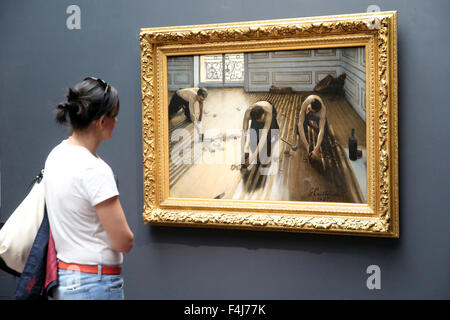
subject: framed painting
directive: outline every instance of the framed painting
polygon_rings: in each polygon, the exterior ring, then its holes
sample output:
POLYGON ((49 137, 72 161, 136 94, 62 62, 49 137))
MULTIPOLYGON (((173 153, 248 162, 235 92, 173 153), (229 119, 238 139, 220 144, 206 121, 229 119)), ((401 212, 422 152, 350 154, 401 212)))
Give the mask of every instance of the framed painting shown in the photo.
POLYGON ((159 225, 324 233, 392 237, 399 237, 397 93, 397 12, 377 12, 350 15, 142 29, 140 35, 141 52, 144 207, 143 217, 146 224, 159 225))

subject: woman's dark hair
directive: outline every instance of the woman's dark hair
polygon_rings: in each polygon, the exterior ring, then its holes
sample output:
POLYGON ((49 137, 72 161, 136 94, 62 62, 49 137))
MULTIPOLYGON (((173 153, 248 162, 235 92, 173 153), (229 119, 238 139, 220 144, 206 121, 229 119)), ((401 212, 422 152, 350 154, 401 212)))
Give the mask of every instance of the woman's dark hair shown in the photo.
POLYGON ((318 99, 314 99, 311 103, 311 105, 312 109, 316 112, 320 111, 320 110, 322 106, 321 102, 318 99))
POLYGON ((56 108, 56 122, 63 124, 69 121, 73 129, 84 129, 88 127, 92 121, 99 119, 102 115, 115 116, 119 113, 119 97, 116 89, 100 79, 90 77, 77 84, 72 88, 68 88, 67 101, 59 103, 56 108), (117 109, 114 115, 112 113, 117 104, 117 109))
POLYGON ((250 112, 250 118, 254 121, 260 120, 264 113, 264 109, 260 106, 254 106, 250 112))

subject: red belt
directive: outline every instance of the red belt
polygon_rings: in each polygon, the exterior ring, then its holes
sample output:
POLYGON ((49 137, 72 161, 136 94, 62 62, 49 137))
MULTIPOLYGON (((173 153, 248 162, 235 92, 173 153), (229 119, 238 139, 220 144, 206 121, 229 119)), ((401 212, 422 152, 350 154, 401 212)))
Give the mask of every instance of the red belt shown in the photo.
MULTIPOLYGON (((98 274, 98 266, 96 265, 84 265, 72 263, 66 263, 62 261, 58 261, 58 268, 68 270, 74 270, 85 273, 89 273, 98 274)), ((101 272, 102 274, 111 275, 116 275, 121 274, 121 267, 103 266, 101 266, 101 272)))

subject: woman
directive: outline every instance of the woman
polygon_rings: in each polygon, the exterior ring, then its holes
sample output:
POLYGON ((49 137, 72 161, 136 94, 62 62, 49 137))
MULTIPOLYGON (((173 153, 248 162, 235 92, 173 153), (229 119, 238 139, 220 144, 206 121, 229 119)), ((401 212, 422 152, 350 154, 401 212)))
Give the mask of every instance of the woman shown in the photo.
POLYGON ((58 286, 53 293, 54 299, 124 299, 123 282, 121 275, 122 253, 127 253, 131 250, 134 236, 127 223, 118 195, 118 191, 112 170, 97 154, 98 146, 105 140, 110 139, 116 123, 119 110, 119 98, 116 89, 100 79, 89 77, 68 90, 67 101, 60 103, 57 107, 56 122, 63 124, 69 121, 73 131, 72 135, 53 149, 46 160, 44 177, 47 211, 58 259, 58 286))

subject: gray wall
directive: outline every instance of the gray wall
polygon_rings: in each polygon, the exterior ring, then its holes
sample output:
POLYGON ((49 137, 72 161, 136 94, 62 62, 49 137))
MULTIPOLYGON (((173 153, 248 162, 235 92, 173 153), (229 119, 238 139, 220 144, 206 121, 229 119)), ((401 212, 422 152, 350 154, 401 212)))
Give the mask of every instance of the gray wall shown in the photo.
MULTIPOLYGON (((43 164, 49 151, 64 137, 64 131, 53 123, 52 106, 63 98, 66 89, 87 75, 93 75, 106 79, 120 91, 121 113, 113 139, 102 146, 100 152, 118 176, 122 202, 129 222, 136 236, 135 247, 125 258, 126 297, 130 299, 366 299, 415 299, 450 298, 450 223, 448 187, 449 180, 449 101, 448 97, 449 51, 448 37, 450 4, 447 0, 437 1, 371 1, 349 0, 336 1, 264 0, 192 0, 182 9, 174 9, 187 3, 179 0, 153 1, 72 1, 62 0, 34 1, 2 0, 0 4, 0 153, 2 180, 1 221, 5 220, 24 196, 26 185, 43 164), (198 24, 315 16, 365 12, 369 4, 376 4, 383 10, 399 10, 398 52, 399 60, 400 231, 401 239, 385 239, 319 235, 160 227, 144 226, 142 222, 142 168, 139 29, 145 27, 198 24), (74 2, 81 6, 82 30, 66 30, 66 7, 74 2), (381 290, 368 290, 366 286, 366 267, 373 264, 381 267, 381 290)), ((0 272, 0 296, 6 299, 13 294, 15 279, 0 272)))

